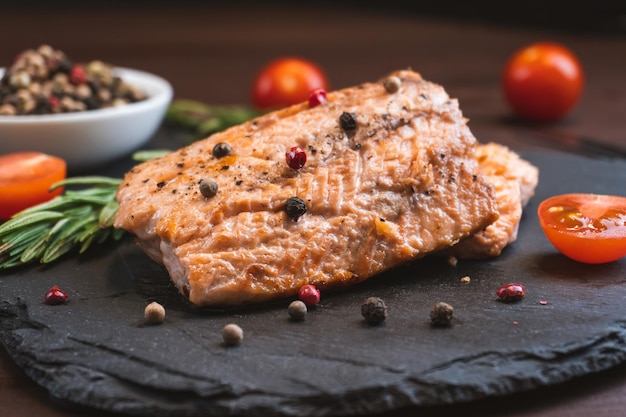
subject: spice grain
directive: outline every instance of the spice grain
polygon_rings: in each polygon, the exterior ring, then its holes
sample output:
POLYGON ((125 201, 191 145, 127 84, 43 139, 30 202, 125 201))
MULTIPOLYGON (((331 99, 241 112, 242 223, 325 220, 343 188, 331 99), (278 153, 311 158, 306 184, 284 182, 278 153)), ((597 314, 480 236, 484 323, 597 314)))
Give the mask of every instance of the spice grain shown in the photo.
POLYGON ((153 301, 146 306, 144 310, 144 317, 149 323, 154 324, 159 324, 164 322, 165 316, 165 309, 162 305, 155 301, 153 301))
POLYGON ((241 327, 236 324, 231 323, 223 327, 221 332, 224 343, 229 346, 233 346, 241 343, 243 339, 243 331, 241 327))
POLYGON ((391 76, 387 78, 384 80, 383 85, 386 91, 391 94, 395 93, 399 90, 401 83, 401 79, 396 76, 391 76))
POLYGON ((525 297, 526 293, 526 289, 523 284, 515 283, 509 283, 502 286, 496 290, 496 295, 504 302, 512 302, 521 300, 525 297))
POLYGON ((454 311, 453 307, 449 304, 444 302, 436 302, 432 307, 430 313, 430 317, 431 323, 435 326, 449 326, 454 316, 454 311))
POLYGON ((298 292, 298 297, 302 302, 306 304, 307 307, 312 307, 320 303, 321 296, 321 292, 316 286, 311 284, 308 284, 301 287, 298 292))
POLYGON ((212 151, 212 155, 216 158, 221 158, 230 155, 232 149, 231 146, 226 143, 222 142, 220 142, 213 147, 212 151))
POLYGON ((45 303, 51 305, 57 305, 62 304, 66 302, 68 298, 68 294, 60 289, 57 285, 53 285, 47 292, 44 299, 45 303))
POLYGON ((294 196, 287 199, 285 205, 285 209, 287 216, 296 221, 303 215, 306 213, 307 209, 306 204, 303 200, 298 197, 294 196))
POLYGON ((386 320, 388 314, 388 310, 386 305, 382 299, 378 297, 368 297, 364 302, 361 307, 361 313, 366 322, 370 324, 379 324, 386 320))
POLYGON ((347 112, 343 112, 340 117, 339 120, 341 128, 346 131, 351 131, 355 130, 357 126, 357 122, 356 115, 353 113, 347 112))
POLYGON ((199 184, 199 188, 201 193, 204 197, 208 198, 212 197, 216 195, 218 190, 218 185, 216 181, 212 179, 202 179, 199 184))
POLYGON ((294 300, 289 304, 288 309, 288 313, 290 318, 295 321, 303 321, 308 311, 306 304, 300 300, 294 300))

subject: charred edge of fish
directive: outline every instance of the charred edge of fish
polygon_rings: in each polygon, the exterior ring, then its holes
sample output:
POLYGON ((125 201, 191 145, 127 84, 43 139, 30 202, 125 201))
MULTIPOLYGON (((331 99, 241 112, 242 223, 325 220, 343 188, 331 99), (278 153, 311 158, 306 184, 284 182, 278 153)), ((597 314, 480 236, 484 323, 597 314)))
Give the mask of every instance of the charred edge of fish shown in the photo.
POLYGON ((285 211, 288 217, 289 217, 295 221, 297 221, 300 217, 306 213, 307 209, 306 204, 301 198, 295 196, 287 199, 285 203, 285 211))

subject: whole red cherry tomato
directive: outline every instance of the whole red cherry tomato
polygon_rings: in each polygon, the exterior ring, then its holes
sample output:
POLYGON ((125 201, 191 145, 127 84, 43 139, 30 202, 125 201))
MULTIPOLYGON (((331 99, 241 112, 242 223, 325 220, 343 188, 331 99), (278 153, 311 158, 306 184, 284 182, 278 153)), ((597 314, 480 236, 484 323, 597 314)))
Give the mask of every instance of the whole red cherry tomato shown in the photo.
POLYGON ((271 62, 260 71, 253 82, 252 93, 252 102, 255 107, 264 110, 284 107, 307 101, 311 90, 318 88, 328 91, 329 85, 328 78, 322 69, 316 64, 308 60, 296 57, 283 57, 271 62))
POLYGON ((542 122, 556 121, 561 118, 574 107, 582 93, 584 82, 584 75, 582 67, 574 53, 564 46, 556 43, 546 42, 539 42, 522 48, 513 54, 506 63, 502 76, 502 84, 506 100, 516 114, 527 120, 542 122))
POLYGON ((596 264, 614 261, 626 256, 626 197, 608 195, 586 194, 563 194, 546 199, 538 206, 538 213, 540 224, 549 241, 562 253, 568 257, 579 262, 596 264))

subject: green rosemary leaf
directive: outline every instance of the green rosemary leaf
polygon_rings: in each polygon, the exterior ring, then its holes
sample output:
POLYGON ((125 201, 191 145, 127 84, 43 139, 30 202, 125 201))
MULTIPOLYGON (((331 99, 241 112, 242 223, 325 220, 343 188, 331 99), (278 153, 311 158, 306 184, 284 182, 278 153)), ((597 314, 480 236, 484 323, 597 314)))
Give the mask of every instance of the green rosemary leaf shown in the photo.
POLYGON ((105 228, 112 227, 114 221, 114 217, 117 212, 119 208, 119 204, 116 200, 112 200, 105 205, 100 212, 98 221, 99 227, 103 229, 105 228))
POLYGON ((41 258, 41 263, 49 263, 59 258, 63 255, 67 253, 74 248, 74 243, 69 240, 61 240, 52 246, 48 246, 41 258))
POLYGON ((63 206, 67 205, 67 201, 61 196, 57 196, 51 200, 34 206, 23 210, 15 215, 8 221, 10 222, 14 219, 24 217, 31 214, 36 213, 47 211, 54 212, 63 206))
POLYGON ((23 263, 28 263, 37 259, 41 257, 44 252, 46 248, 47 240, 45 239, 39 239, 27 247, 25 250, 21 251, 20 261, 23 263))
POLYGON ((111 232, 112 229, 103 229, 94 237, 96 238, 96 242, 99 244, 103 243, 105 241, 110 238, 111 232))
POLYGON ((126 235, 126 231, 123 229, 113 229, 112 232, 112 238, 117 241, 119 240, 126 235))
POLYGON ((48 232, 46 233, 47 237, 48 237, 52 236, 56 234, 61 230, 68 224, 70 223, 72 219, 68 216, 58 220, 56 223, 52 224, 50 222, 48 232))
POLYGON ((31 213, 27 213, 24 215, 19 215, 0 225, 0 238, 9 232, 32 225, 39 222, 50 220, 55 220, 63 217, 62 213, 47 211, 34 211, 31 213))
POLYGON ((82 203, 93 204, 102 206, 107 204, 113 198, 111 193, 103 193, 101 194, 93 192, 81 192, 67 191, 64 197, 68 203, 82 203))
POLYGON ((0 254, 16 246, 26 244, 24 245, 29 245, 32 241, 37 239, 48 230, 48 224, 39 224, 23 231, 14 231, 13 233, 7 234, 5 238, 4 237, 5 242, 0 247, 0 254))
POLYGON ((144 150, 133 153, 132 159, 139 162, 143 162, 158 158, 168 154, 172 152, 172 150, 164 149, 158 149, 156 150, 144 150))
POLYGON ((14 258, 10 258, 5 260, 3 257, 0 257, 0 268, 3 269, 7 269, 15 267, 17 267, 23 264, 19 258, 20 257, 14 258))
POLYGON ((87 240, 89 238, 96 235, 102 230, 97 223, 91 223, 93 224, 86 225, 81 232, 76 234, 75 241, 78 242, 83 242, 87 240))
POLYGON ((95 213, 91 213, 91 215, 80 218, 73 218, 71 224, 60 232, 58 236, 60 240, 71 240, 71 237, 77 233, 82 229, 90 225, 97 224, 96 220, 97 218, 95 213))
POLYGON ((93 233, 88 235, 87 235, 85 239, 77 241, 82 243, 79 249, 79 254, 83 253, 90 247, 94 240, 96 236, 97 235, 93 233))
POLYGON ((71 177, 61 181, 53 185, 54 188, 70 185, 88 185, 92 187, 96 187, 107 186, 116 188, 120 185, 122 180, 120 179, 102 176, 83 176, 81 177, 71 177))

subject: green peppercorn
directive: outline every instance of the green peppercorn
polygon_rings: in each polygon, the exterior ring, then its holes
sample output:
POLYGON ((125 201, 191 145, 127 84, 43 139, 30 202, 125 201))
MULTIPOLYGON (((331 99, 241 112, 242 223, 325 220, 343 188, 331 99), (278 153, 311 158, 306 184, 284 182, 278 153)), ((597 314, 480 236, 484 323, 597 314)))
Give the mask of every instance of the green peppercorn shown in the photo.
POLYGON ((299 321, 304 320, 308 310, 306 305, 303 301, 299 300, 295 300, 290 303, 288 307, 288 313, 291 319, 295 321, 299 321))
POLYGON ((386 320, 388 314, 388 310, 386 305, 382 299, 378 297, 369 297, 364 302, 361 307, 361 313, 367 323, 372 324, 379 324, 386 320))
POLYGON ((202 179, 199 184, 199 188, 201 193, 204 197, 208 198, 212 197, 216 195, 218 190, 218 186, 217 182, 212 179, 202 179))
POLYGON ((352 131, 356 129, 357 125, 356 115, 354 113, 344 112, 343 112, 340 117, 339 119, 341 128, 346 131, 352 131))
POLYGON ((212 155, 216 158, 221 158, 230 155, 231 151, 231 146, 226 143, 220 142, 213 147, 212 151, 212 155))
POLYGON ((452 306, 444 302, 438 302, 433 305, 431 309, 430 314, 431 323, 435 326, 448 326, 450 325, 454 315, 454 310, 452 306))
POLYGON ((303 215, 306 213, 307 209, 306 204, 303 200, 298 197, 291 197, 286 200, 285 207, 286 214, 291 218, 296 221, 303 215))

